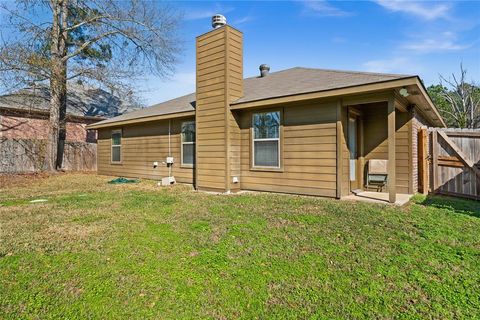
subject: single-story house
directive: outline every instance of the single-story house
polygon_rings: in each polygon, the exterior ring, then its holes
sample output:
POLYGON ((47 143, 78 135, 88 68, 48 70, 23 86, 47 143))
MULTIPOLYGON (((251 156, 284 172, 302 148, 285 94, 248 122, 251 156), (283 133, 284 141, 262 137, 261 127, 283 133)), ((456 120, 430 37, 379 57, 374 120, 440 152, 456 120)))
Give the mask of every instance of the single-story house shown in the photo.
POLYGON ((199 190, 222 192, 236 192, 240 190, 255 190, 341 198, 366 187, 369 160, 386 160, 387 186, 390 201, 395 202, 397 193, 412 194, 417 191, 417 128, 422 124, 440 127, 446 126, 418 76, 316 69, 299 67, 270 73, 267 65, 260 66, 261 74, 255 77, 243 79, 243 34, 215 16, 212 25, 214 29, 196 38, 196 92, 140 110, 109 119, 89 126, 98 130, 98 174, 159 179, 172 174, 178 182, 193 184, 199 190), (173 157, 173 165, 167 158, 173 157))

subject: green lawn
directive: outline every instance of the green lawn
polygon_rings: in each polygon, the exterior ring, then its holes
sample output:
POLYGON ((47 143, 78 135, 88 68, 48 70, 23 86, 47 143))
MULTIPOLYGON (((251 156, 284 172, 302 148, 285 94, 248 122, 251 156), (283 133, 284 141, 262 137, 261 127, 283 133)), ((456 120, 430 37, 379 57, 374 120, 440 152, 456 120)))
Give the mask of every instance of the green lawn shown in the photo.
POLYGON ((308 197, 268 194, 215 195, 195 192, 188 186, 161 188, 151 181, 128 185, 112 185, 105 183, 112 178, 81 174, 65 174, 52 177, 1 179, 0 185, 0 318, 70 319, 77 318, 168 319, 172 318, 259 319, 311 318, 318 319, 351 318, 415 319, 422 318, 480 319, 480 203, 450 198, 416 198, 414 203, 402 208, 308 197), (34 199, 47 199, 47 202, 29 203, 34 199))

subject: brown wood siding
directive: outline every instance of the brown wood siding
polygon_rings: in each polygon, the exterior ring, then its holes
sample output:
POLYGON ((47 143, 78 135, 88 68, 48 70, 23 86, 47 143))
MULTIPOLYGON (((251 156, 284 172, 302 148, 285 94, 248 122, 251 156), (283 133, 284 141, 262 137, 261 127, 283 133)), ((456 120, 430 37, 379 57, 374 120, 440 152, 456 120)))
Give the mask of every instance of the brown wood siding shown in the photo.
MULTIPOLYGON (((362 107, 364 122, 365 160, 374 159, 388 159, 387 122, 387 107, 385 102, 376 104, 366 105, 362 107)), ((397 193, 404 193, 409 194, 413 193, 411 186, 412 172, 411 161, 411 117, 410 113, 397 111, 396 109, 396 133, 395 137, 396 151, 396 183, 397 193)))
POLYGON ((225 137, 225 93, 226 87, 225 83, 226 67, 226 46, 225 29, 221 28, 203 35, 197 38, 197 54, 196 63, 197 69, 196 78, 197 84, 196 97, 197 101, 196 106, 196 125, 197 145, 196 152, 197 188, 206 187, 224 189, 225 163, 224 155, 226 150, 225 137))
POLYGON ((319 102, 300 105, 272 108, 271 110, 283 110, 281 136, 281 171, 251 169, 252 153, 251 119, 253 111, 245 111, 240 114, 241 134, 241 189, 291 193, 332 197, 336 197, 336 101, 319 103, 319 102))
MULTIPOLYGON (((134 125, 129 125, 121 127, 98 129, 98 156, 97 165, 99 174, 117 176, 137 178, 155 179, 156 180, 168 176, 168 168, 163 163, 169 154, 168 131, 168 126, 169 120, 164 120, 134 125), (116 129, 122 129, 121 154, 121 164, 111 164, 111 132, 116 129), (159 165, 156 169, 152 166, 154 161, 157 161, 159 165)), ((171 154, 174 158, 175 163, 172 168, 172 173, 178 182, 183 183, 193 183, 193 168, 181 167, 181 139, 180 141, 181 122, 189 120, 190 122, 194 118, 187 118, 183 119, 171 119, 171 154)))
POLYGON ((240 185, 231 185, 232 176, 240 176, 239 155, 239 127, 233 115, 229 109, 229 103, 243 95, 243 88, 242 33, 228 26, 226 26, 207 33, 197 38, 196 79, 197 84, 196 97, 196 120, 197 146, 196 150, 197 188, 202 189, 225 191, 230 189, 239 190, 240 185))

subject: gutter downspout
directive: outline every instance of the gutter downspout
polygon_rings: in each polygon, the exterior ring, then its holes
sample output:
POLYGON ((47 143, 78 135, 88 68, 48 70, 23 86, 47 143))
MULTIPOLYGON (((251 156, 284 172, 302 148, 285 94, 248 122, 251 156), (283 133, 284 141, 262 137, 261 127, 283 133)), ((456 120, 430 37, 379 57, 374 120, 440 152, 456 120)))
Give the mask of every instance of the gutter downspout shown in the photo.
MULTIPOLYGON (((173 156, 171 154, 171 119, 169 119, 168 136, 168 151, 169 157, 173 156)), ((169 169, 169 177, 171 177, 172 164, 168 164, 167 162, 167 165, 169 169)))

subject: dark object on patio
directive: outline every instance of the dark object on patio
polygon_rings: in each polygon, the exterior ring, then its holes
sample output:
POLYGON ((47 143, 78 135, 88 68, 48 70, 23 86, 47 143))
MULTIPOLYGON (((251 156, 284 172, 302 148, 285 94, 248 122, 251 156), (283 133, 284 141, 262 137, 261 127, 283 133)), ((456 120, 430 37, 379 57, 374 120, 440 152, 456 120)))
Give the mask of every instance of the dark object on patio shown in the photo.
POLYGON ((129 179, 122 177, 118 177, 120 178, 116 178, 108 182, 110 184, 117 184, 134 183, 138 183, 139 181, 140 180, 133 179, 129 179))
POLYGON ((372 187, 376 188, 378 192, 382 191, 384 186, 387 184, 388 172, 388 160, 374 159, 368 160, 367 172, 367 176, 366 187, 368 188, 372 187))

